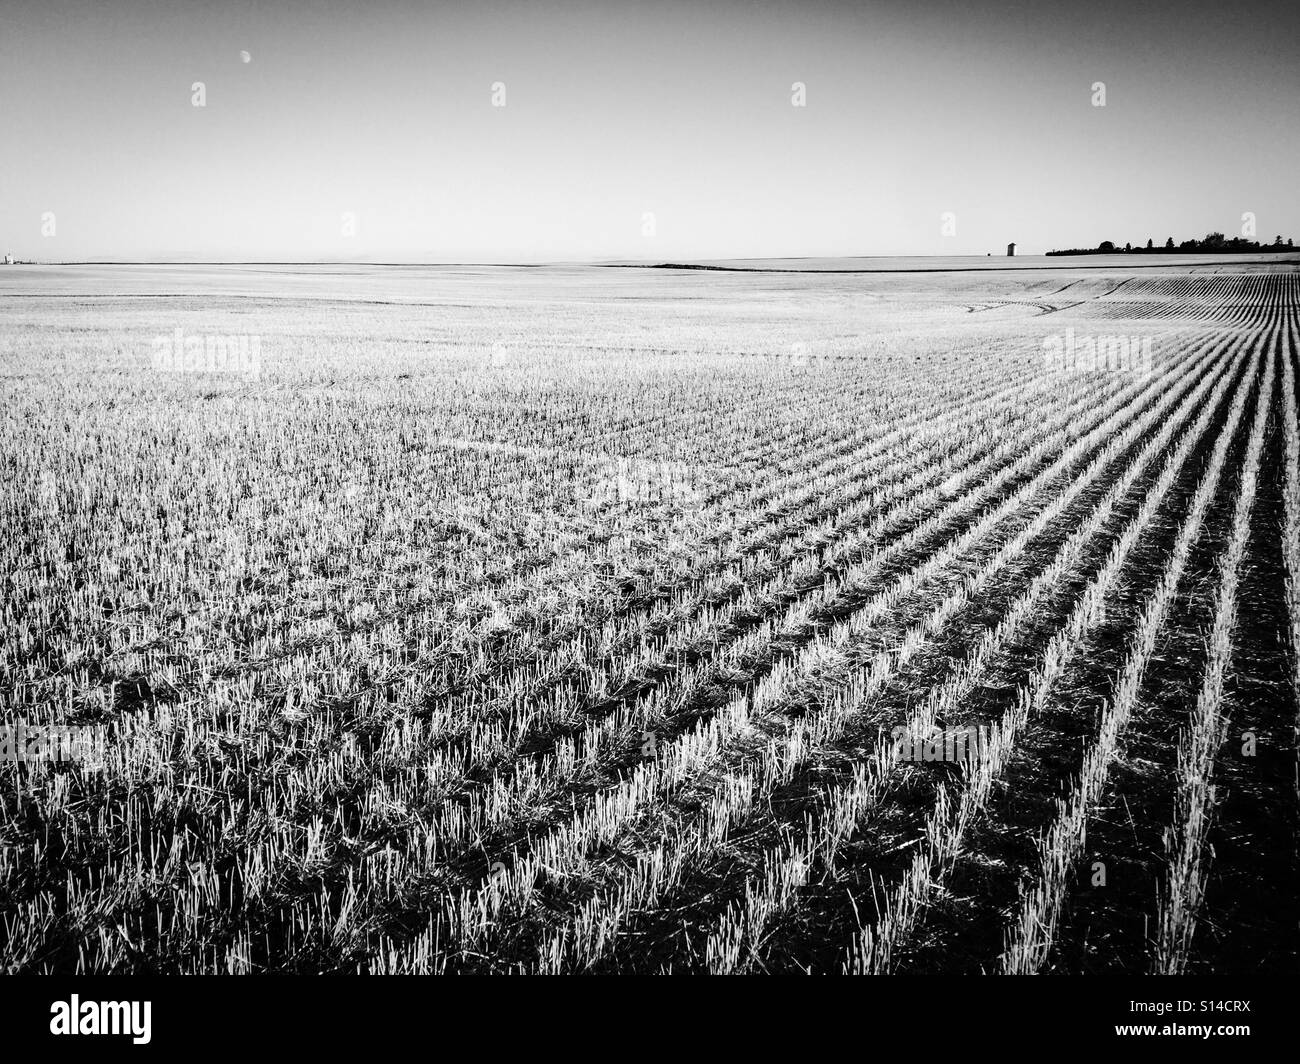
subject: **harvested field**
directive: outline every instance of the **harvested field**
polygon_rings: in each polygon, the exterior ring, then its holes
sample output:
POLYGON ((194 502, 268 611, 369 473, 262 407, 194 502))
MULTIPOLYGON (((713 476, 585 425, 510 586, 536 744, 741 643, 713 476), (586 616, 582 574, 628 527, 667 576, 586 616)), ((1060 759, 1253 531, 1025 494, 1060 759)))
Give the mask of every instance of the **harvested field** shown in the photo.
POLYGON ((1291 973, 1300 968, 1300 715, 1300 263, 1268 262, 981 268, 965 272, 799 273, 564 267, 10 267, 0 278, 0 437, 5 468, 0 723, 86 727, 104 739, 93 758, 0 762, 0 969, 13 973, 340 972, 1291 973))

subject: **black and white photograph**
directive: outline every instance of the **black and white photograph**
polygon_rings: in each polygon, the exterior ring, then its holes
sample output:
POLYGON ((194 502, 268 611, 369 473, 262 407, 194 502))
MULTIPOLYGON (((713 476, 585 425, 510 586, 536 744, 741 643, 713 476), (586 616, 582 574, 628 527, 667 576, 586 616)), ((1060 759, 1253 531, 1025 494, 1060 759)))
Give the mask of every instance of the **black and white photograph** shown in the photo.
POLYGON ((1167 1040, 1248 1047, 1268 1021, 1255 986, 1300 973, 1300 11, 1293 0, 1225 4, 1201 0, 605 0, 6 0, 0 13, 0 970, 0 1019, 52 1047, 186 1047, 177 1026, 203 1016, 216 1049, 278 1045, 229 1028, 229 1009, 267 1007, 264 981, 180 977, 282 975, 276 994, 323 993, 314 1010, 413 997, 454 1023, 458 1009, 422 976, 925 976, 852 992, 866 1018, 971 998, 1014 1046, 1016 993, 971 976, 1079 976, 1014 984, 1071 1012, 1051 1037, 1086 1048, 1167 1040), (1081 993, 1115 998, 1089 1016, 1081 993))

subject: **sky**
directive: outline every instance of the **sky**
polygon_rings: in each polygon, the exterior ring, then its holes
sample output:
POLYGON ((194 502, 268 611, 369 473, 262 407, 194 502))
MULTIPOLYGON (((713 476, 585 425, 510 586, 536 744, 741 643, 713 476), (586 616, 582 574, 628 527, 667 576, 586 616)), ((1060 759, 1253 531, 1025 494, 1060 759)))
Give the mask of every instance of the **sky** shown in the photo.
POLYGON ((276 0, 6 0, 0 8, 0 251, 40 261, 512 262, 703 259, 788 256, 1001 254, 1012 240, 1022 255, 1069 247, 1239 233, 1249 212, 1260 240, 1300 235, 1300 4, 1025 0, 823 2, 635 0, 434 3, 276 0))

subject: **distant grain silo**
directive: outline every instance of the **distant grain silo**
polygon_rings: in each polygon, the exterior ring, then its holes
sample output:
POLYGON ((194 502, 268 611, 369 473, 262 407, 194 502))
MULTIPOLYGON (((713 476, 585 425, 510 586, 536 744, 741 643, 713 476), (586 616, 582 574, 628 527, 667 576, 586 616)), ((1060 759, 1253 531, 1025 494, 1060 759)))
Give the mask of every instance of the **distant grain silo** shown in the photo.
POLYGON ((14 262, 12 254, 6 254, 4 261, 6 265, 12 265, 14 262))
POLYGON ((1016 244, 1014 242, 1007 245, 1007 257, 1014 257, 1016 244))

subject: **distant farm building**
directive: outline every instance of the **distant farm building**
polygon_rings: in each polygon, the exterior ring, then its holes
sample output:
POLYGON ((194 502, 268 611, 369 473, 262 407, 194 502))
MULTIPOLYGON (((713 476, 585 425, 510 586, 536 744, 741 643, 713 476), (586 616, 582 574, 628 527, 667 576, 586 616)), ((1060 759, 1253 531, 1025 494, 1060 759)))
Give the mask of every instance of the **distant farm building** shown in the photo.
POLYGON ((1008 244, 1006 253, 1008 257, 1014 257, 1016 244, 1014 242, 1008 244))
POLYGON ((6 265, 11 265, 14 263, 13 256, 10 254, 6 254, 4 261, 6 265))

